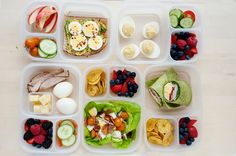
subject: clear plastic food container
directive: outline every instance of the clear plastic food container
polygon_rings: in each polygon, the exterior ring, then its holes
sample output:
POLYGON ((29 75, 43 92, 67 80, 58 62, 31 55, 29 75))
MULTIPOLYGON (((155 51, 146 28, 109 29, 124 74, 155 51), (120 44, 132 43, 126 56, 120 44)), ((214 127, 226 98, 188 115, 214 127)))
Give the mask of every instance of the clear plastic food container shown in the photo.
POLYGON ((21 145, 25 151, 32 153, 40 153, 44 154, 57 153, 70 153, 76 150, 78 147, 80 143, 80 137, 81 135, 80 128, 82 121, 82 114, 80 113, 81 109, 81 97, 82 99, 81 93, 82 95, 81 86, 81 77, 80 70, 75 68, 74 66, 65 64, 51 64, 43 63, 45 64, 37 63, 33 63, 35 64, 30 64, 24 68, 21 78, 21 85, 20 90, 21 94, 21 98, 20 107, 21 105, 20 114, 19 124, 20 130, 20 137, 21 145), (54 97, 53 96, 52 105, 52 112, 46 115, 38 114, 37 114, 30 112, 28 105, 29 104, 28 99, 27 82, 28 83, 30 79, 38 73, 42 71, 45 71, 55 69, 59 69, 57 68, 62 68, 66 70, 69 70, 70 74, 69 79, 68 77, 67 81, 73 84, 73 91, 71 95, 69 97, 74 99, 75 100, 77 104, 77 108, 75 113, 70 115, 64 115, 58 112, 55 105, 58 98, 54 97), (53 141, 51 147, 48 149, 40 148, 36 148, 29 144, 24 140, 23 139, 24 132, 24 127, 25 121, 29 118, 31 118, 43 120, 48 120, 52 122, 53 124, 53 135, 52 139, 53 141), (56 136, 56 129, 57 122, 61 120, 66 120, 64 119, 69 119, 73 120, 77 123, 78 127, 76 130, 78 135, 77 134, 77 139, 75 144, 70 147, 66 148, 62 148, 58 146, 57 147, 56 136))

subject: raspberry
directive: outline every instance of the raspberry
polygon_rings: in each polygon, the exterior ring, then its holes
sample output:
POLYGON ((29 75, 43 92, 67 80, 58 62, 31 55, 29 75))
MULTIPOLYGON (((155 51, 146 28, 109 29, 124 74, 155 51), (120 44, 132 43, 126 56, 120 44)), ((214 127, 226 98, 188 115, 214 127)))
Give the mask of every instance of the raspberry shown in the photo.
POLYGON ((31 131, 33 135, 38 135, 40 133, 41 129, 40 125, 36 124, 35 124, 30 127, 30 131, 31 131))
POLYGON ((34 137, 34 142, 38 144, 42 144, 45 140, 45 136, 43 135, 38 135, 34 137))
POLYGON ((122 90, 122 85, 120 83, 119 85, 115 85, 112 87, 111 88, 112 92, 117 93, 122 90))
POLYGON ((171 39, 171 43, 174 44, 176 43, 178 37, 176 36, 178 35, 172 34, 171 39))
POLYGON ((178 39, 176 43, 178 47, 178 48, 183 50, 184 48, 187 44, 185 40, 179 39, 179 41, 178 39))
POLYGON ((196 47, 198 41, 197 41, 196 37, 189 37, 187 40, 187 44, 191 47, 193 48, 196 47))
POLYGON ((47 135, 46 129, 45 131, 42 127, 40 133, 40 134, 45 136, 46 135, 47 135))

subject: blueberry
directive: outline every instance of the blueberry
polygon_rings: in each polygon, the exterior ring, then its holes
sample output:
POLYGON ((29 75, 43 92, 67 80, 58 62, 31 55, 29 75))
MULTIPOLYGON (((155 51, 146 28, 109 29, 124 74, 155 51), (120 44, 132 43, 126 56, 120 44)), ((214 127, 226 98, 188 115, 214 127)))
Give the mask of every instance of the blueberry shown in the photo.
POLYGON ((117 93, 118 96, 122 96, 122 93, 120 92, 117 93))
POLYGON ((190 118, 189 117, 185 117, 184 120, 187 124, 190 120, 190 118))
POLYGON ((185 33, 184 32, 180 32, 179 35, 180 38, 183 39, 184 39, 184 35, 185 33))
POLYGON ((48 138, 43 142, 42 146, 46 149, 47 149, 51 146, 52 142, 52 139, 48 138))
POLYGON ((48 129, 52 128, 53 125, 52 122, 48 121, 49 122, 45 122, 42 124, 42 128, 45 130, 49 130, 48 129))
POLYGON ((189 45, 186 45, 184 50, 187 51, 191 48, 190 47, 189 45))
POLYGON ((180 33, 178 32, 174 34, 179 38, 180 37, 180 33))
POLYGON ((32 132, 30 131, 28 131, 24 134, 23 139, 27 141, 28 140, 32 138, 33 136, 32 132))
POLYGON ((122 78, 120 81, 120 84, 123 84, 124 82, 124 80, 122 78))
POLYGON ((189 32, 184 32, 183 36, 185 40, 186 39, 187 40, 189 38, 190 34, 189 32))
POLYGON ((171 57, 175 60, 179 60, 180 57, 179 56, 178 56, 171 57))
POLYGON ((131 85, 132 87, 132 84, 129 80, 127 84, 129 88, 131 85))
POLYGON ((41 148, 42 146, 43 145, 38 144, 34 146, 37 148, 41 148))
POLYGON ((191 137, 188 139, 192 142, 196 141, 195 140, 193 137, 191 137))
POLYGON ((178 51, 178 54, 176 54, 180 57, 185 53, 182 51, 178 51))
POLYGON ((130 77, 131 76, 131 72, 129 71, 127 71, 126 74, 127 77, 130 77))
POLYGON ((120 84, 120 80, 118 79, 116 79, 115 82, 115 84, 120 84))
POLYGON ((128 91, 132 92, 133 91, 133 87, 130 86, 128 89, 128 91))
POLYGON ((34 124, 40 124, 40 120, 38 119, 34 119, 34 124))
POLYGON ((133 90, 134 93, 137 93, 137 90, 133 90))
POLYGON ((110 85, 113 86, 115 85, 115 81, 114 80, 110 80, 110 85))
POLYGON ((174 50, 178 47, 177 46, 176 44, 172 44, 171 47, 172 50, 174 50))
POLYGON ((131 75, 132 78, 135 78, 136 77, 136 73, 134 72, 132 72, 131 75))
POLYGON ((188 128, 186 128, 188 127, 184 128, 184 132, 188 132, 188 128))
POLYGON ((187 125, 184 121, 181 125, 182 128, 186 128, 187 125))
POLYGON ((181 142, 184 138, 184 136, 183 135, 179 135, 179 139, 181 142))
POLYGON ((184 132, 184 128, 180 128, 179 131, 182 135, 184 132))
POLYGON ((34 119, 33 118, 29 118, 28 120, 27 118, 26 124, 27 126, 31 126, 31 125, 35 124, 34 119))
POLYGON ((122 78, 124 81, 128 78, 127 77, 126 75, 123 75, 122 78))
POLYGON ((123 76, 122 75, 118 75, 117 78, 117 79, 122 80, 123 76))
POLYGON ((129 93, 127 91, 125 94, 125 97, 128 97, 129 95, 129 93))
POLYGON ((118 75, 121 75, 122 73, 121 69, 120 71, 119 69, 117 72, 118 75))
POLYGON ((188 132, 184 132, 183 134, 185 138, 186 137, 188 136, 188 132))
POLYGON ((53 133, 53 129, 51 128, 49 129, 48 129, 47 133, 50 135, 54 134, 53 133))
POLYGON ((186 145, 190 146, 192 143, 190 140, 187 140, 186 145))
POLYGON ((171 50, 170 53, 172 57, 176 56, 177 55, 177 51, 175 50, 171 50))
POLYGON ((186 59, 189 60, 190 60, 190 56, 188 55, 186 55, 186 59))
POLYGON ((134 95, 134 93, 133 92, 129 92, 129 97, 133 97, 134 95))

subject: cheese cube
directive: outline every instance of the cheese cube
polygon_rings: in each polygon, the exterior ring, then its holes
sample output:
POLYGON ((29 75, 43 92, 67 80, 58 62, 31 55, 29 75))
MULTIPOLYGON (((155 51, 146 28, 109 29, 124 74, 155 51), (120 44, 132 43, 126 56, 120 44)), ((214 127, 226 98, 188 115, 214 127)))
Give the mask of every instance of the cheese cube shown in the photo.
POLYGON ((41 113, 41 105, 34 105, 33 108, 33 112, 36 113, 41 113))
POLYGON ((40 112, 43 114, 47 114, 51 111, 50 110, 48 105, 41 105, 40 108, 40 112))
POLYGON ((35 102, 39 101, 39 95, 29 95, 29 101, 31 102, 35 102))
POLYGON ((39 97, 39 100, 42 105, 45 105, 50 103, 51 101, 51 96, 49 95, 43 95, 39 97))

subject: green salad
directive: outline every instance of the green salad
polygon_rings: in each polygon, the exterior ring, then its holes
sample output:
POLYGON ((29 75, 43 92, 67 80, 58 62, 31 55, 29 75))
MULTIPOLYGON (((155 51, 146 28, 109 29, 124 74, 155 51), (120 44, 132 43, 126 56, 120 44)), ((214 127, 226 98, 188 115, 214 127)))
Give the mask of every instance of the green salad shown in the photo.
POLYGON ((85 123, 84 130, 85 134, 84 136, 87 144, 93 146, 101 146, 110 143, 115 148, 119 149, 123 149, 128 148, 131 143, 135 140, 136 136, 136 130, 138 126, 140 119, 141 113, 141 109, 139 105, 135 103, 131 102, 123 101, 98 101, 100 102, 90 101, 84 109, 84 115, 85 123))
POLYGON ((146 86, 148 87, 149 92, 156 103, 157 103, 159 107, 163 107, 165 106, 169 109, 171 109, 183 106, 187 106, 191 103, 192 97, 192 91, 190 86, 186 81, 180 80, 179 76, 173 68, 170 68, 163 74, 158 77, 151 79, 146 82, 146 86))

